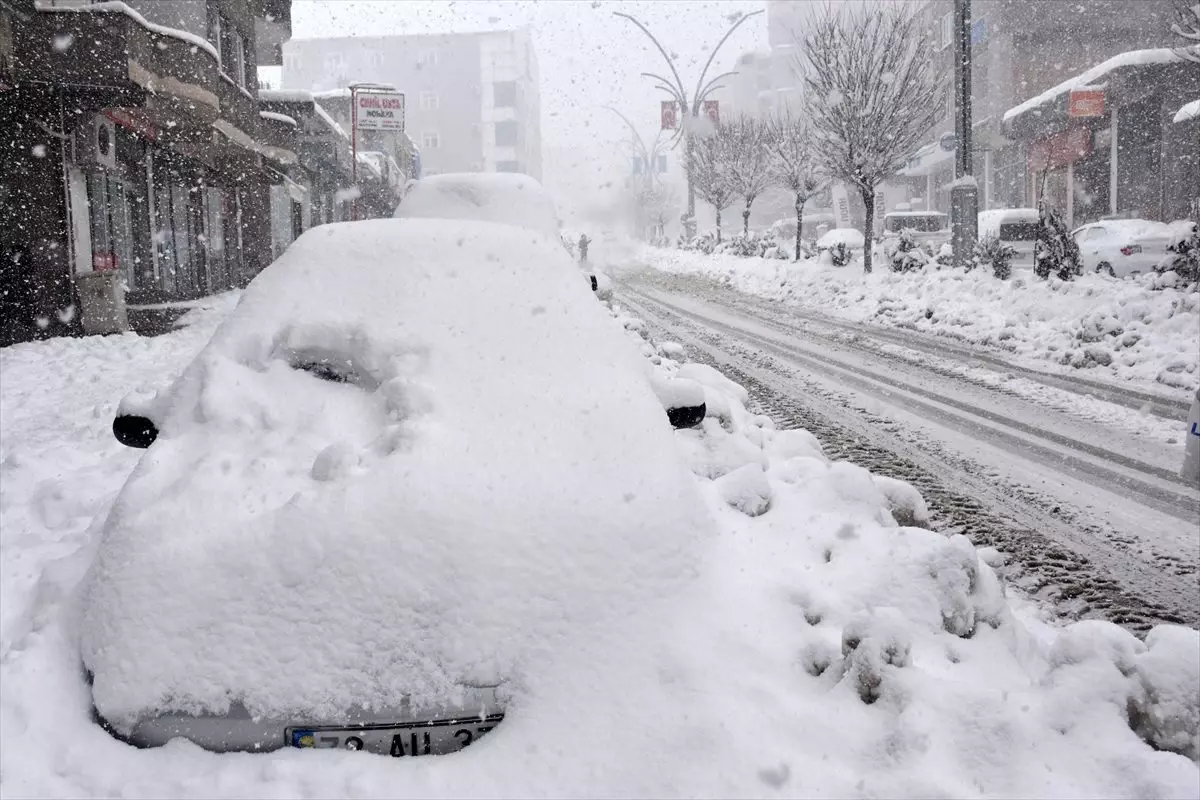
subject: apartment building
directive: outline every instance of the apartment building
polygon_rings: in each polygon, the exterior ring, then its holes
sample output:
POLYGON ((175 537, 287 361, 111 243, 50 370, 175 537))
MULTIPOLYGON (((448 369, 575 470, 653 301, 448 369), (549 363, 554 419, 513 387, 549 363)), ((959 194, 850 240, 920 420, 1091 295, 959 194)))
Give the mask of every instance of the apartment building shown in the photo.
POLYGON ((368 81, 391 85, 406 95, 406 130, 420 153, 422 174, 469 171, 518 171, 540 179, 542 170, 541 116, 538 65, 529 29, 475 33, 292 40, 283 45, 283 88, 312 91, 317 97, 346 88, 355 82, 368 81))

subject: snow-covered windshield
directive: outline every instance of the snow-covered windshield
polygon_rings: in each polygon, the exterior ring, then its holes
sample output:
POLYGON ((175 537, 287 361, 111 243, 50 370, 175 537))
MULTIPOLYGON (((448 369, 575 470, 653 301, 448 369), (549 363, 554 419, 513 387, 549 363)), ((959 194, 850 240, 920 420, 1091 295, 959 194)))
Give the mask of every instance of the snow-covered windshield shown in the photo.
POLYGON ((1138 797, 1200 797, 1200 0, 0 0, 0 797, 1138 797))

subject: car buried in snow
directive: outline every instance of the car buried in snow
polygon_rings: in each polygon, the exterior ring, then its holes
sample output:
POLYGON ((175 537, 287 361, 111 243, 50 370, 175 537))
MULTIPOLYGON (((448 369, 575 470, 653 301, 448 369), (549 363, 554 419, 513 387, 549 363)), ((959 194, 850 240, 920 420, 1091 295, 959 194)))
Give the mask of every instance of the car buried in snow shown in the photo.
MULTIPOLYGON (((411 182, 393 216, 403 219, 428 219, 435 218, 502 223, 533 231, 561 242, 568 252, 574 252, 561 238, 561 223, 553 200, 537 180, 527 175, 516 173, 444 173, 411 182)), ((603 299, 611 298, 611 283, 606 276, 600 276, 584 264, 586 278, 593 291, 603 299)))
POLYGON ((399 757, 461 750, 500 725, 514 693, 551 646, 603 619, 641 607, 652 587, 684 572, 677 561, 706 520, 638 351, 584 288, 558 242, 508 225, 429 218, 329 224, 308 231, 254 280, 214 336, 168 390, 124 404, 113 426, 119 440, 147 448, 105 520, 81 597, 80 649, 96 720, 122 741, 147 748, 181 736, 209 750, 262 752, 288 747, 362 750, 399 757))

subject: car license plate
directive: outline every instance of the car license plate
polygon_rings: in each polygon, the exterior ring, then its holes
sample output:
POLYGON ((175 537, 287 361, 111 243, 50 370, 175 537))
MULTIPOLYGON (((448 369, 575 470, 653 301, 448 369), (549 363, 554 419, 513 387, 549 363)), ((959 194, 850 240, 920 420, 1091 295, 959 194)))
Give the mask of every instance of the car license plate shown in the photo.
POLYGON ((502 713, 487 716, 414 722, 389 725, 368 725, 344 727, 291 727, 286 729, 286 741, 290 746, 300 748, 359 750, 396 757, 443 754, 456 751, 470 745, 495 727, 504 718, 502 713))

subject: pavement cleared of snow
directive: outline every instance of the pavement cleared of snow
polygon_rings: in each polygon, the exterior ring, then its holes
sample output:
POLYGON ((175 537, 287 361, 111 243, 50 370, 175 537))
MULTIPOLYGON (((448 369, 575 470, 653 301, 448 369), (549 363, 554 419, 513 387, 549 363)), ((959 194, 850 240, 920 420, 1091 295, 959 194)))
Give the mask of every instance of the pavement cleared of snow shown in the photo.
POLYGON ((157 750, 139 751, 117 742, 89 721, 89 695, 81 674, 74 600, 98 526, 137 458, 116 448, 107 431, 117 399, 155 373, 160 382, 183 367, 205 341, 211 320, 150 341, 128 337, 41 343, 0 350, 2 569, 5 609, 0 639, 0 789, 5 796, 753 796, 916 796, 1195 797, 1200 778, 1196 763, 1200 636, 1194 630, 1162 625, 1141 642, 1115 626, 1093 622, 1052 629, 1013 607, 984 557, 965 540, 895 523, 897 513, 920 523, 922 508, 911 489, 844 462, 831 462, 806 431, 777 431, 770 420, 746 411, 744 390, 698 365, 680 365, 678 348, 643 341, 645 327, 617 316, 659 380, 692 380, 712 403, 701 428, 675 433, 678 455, 688 466, 719 534, 697 544, 697 567, 678 595, 588 636, 541 642, 547 657, 528 672, 502 726, 461 754, 414 761, 324 750, 216 757, 182 741, 157 750))
POLYGON ((964 271, 929 268, 915 273, 894 273, 882 262, 871 275, 864 275, 859 262, 837 269, 818 259, 796 262, 645 247, 638 254, 638 262, 663 271, 705 277, 749 294, 813 309, 843 319, 936 334, 1018 356, 1032 366, 1048 371, 1081 372, 1091 378, 1107 378, 1187 399, 1200 383, 1200 294, 1162 286, 1161 277, 1152 274, 1126 280, 1088 274, 1069 282, 1036 279, 1030 270, 1015 270, 1011 281, 996 280, 987 270, 964 271))

